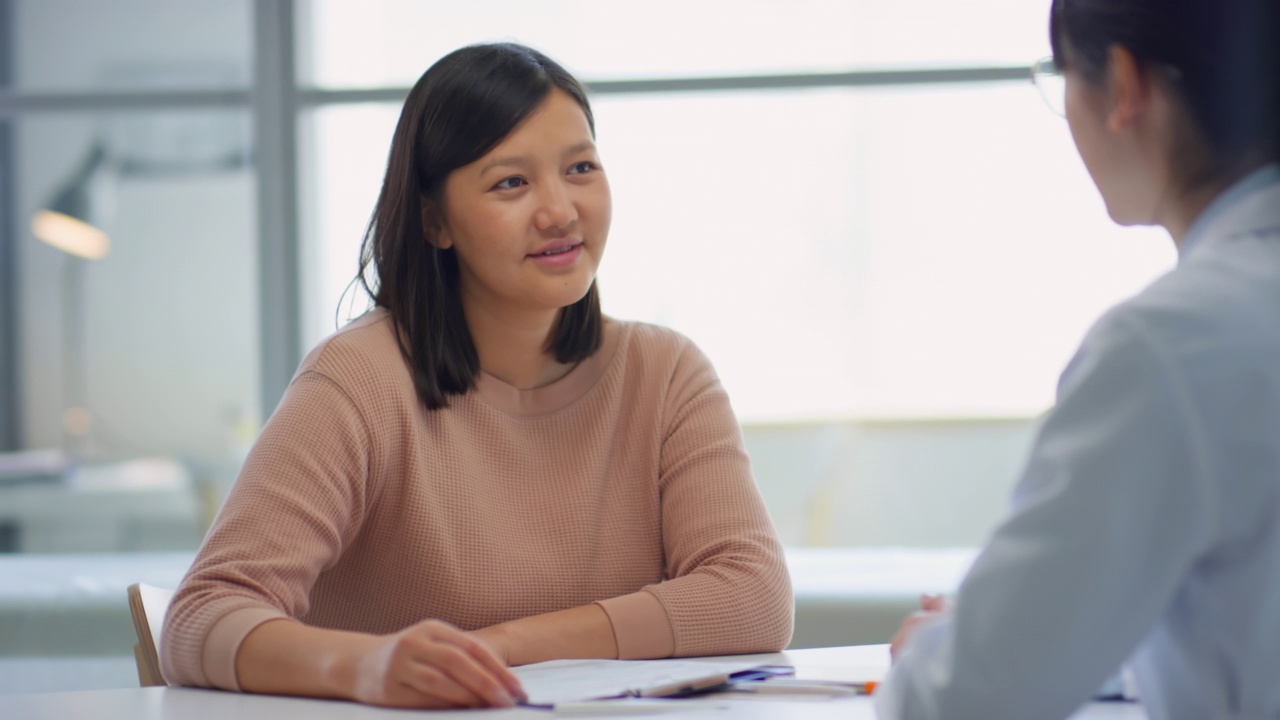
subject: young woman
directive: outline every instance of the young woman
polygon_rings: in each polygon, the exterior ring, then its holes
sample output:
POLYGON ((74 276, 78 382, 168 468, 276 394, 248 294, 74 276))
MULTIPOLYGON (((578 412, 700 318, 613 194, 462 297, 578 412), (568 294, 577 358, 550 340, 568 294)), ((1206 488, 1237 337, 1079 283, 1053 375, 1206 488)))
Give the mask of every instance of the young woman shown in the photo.
POLYGON ((1055 0, 1051 12, 1052 63, 1065 79, 1065 115, 1082 158, 1115 222, 1166 227, 1179 251, 1178 268, 1105 315, 1090 332, 1060 382, 1058 403, 1044 422, 1015 495, 1015 512, 995 533, 948 608, 932 605, 906 622, 895 641, 896 662, 877 700, 884 718, 1064 718, 1123 664, 1150 718, 1280 718, 1280 164, 1280 31, 1276 0, 1055 0))
POLYGON ((307 356, 255 447, 167 614, 160 657, 168 682, 256 692, 338 697, 386 706, 509 706, 522 692, 506 666, 559 658, 645 658, 780 650, 790 641, 792 598, 782 552, 755 486, 730 404, 706 358, 686 339, 666 329, 602 317, 594 278, 610 224, 610 190, 595 147, 593 119, 583 88, 561 66, 525 46, 500 44, 459 49, 433 65, 410 91, 392 142, 386 178, 365 242, 362 271, 377 307, 323 342, 307 356))

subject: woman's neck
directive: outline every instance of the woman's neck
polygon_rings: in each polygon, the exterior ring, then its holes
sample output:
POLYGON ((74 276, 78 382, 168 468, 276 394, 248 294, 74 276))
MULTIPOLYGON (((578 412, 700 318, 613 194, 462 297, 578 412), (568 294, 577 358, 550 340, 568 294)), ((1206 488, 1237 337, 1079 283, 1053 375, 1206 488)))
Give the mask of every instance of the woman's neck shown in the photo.
POLYGON ((574 366, 558 362, 548 349, 560 314, 560 310, 497 311, 475 302, 463 300, 464 313, 483 371, 518 389, 532 389, 550 384, 565 376, 574 366))
POLYGON ((1157 222, 1169 232, 1177 247, 1182 248, 1189 232, 1197 220, 1213 202, 1231 187, 1267 164, 1265 160, 1254 159, 1249 162, 1243 163, 1232 172, 1227 173, 1222 179, 1200 183, 1177 194, 1173 194, 1168 203, 1157 216, 1157 222))
POLYGON ((1196 220, 1212 202, 1216 198, 1225 190, 1226 185, 1219 183, 1213 183, 1182 194, 1168 205, 1157 220, 1169 233, 1177 247, 1182 248, 1188 232, 1196 220))

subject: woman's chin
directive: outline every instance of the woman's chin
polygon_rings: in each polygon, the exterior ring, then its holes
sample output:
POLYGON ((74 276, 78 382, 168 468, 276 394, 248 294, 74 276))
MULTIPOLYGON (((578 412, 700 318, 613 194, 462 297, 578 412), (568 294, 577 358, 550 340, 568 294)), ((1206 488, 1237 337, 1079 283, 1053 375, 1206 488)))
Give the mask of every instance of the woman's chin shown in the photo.
POLYGON ((542 293, 529 304, 548 309, 560 310, 575 304, 586 296, 590 288, 590 282, 580 288, 559 288, 555 291, 542 293))
POLYGON ((1144 212, 1132 207, 1130 203, 1114 201, 1108 201, 1104 195, 1104 202, 1108 215, 1113 222, 1121 226, 1128 227, 1142 225, 1150 225, 1154 223, 1150 212, 1144 212))

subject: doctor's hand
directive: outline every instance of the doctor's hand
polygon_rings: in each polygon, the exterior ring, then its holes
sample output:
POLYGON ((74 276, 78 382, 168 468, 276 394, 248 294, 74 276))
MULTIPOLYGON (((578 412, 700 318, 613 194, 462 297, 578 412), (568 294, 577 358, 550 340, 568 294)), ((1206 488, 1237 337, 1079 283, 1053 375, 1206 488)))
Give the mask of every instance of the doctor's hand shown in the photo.
POLYGON ((922 595, 921 600, 921 609, 913 613, 905 619, 899 629, 894 635, 890 645, 891 657, 895 659, 921 626, 930 622, 945 613, 949 607, 943 595, 922 595))
POLYGON ((524 693, 518 680, 484 642, 442 621, 428 620, 381 638, 357 658, 354 693, 358 701, 377 705, 422 708, 445 708, 512 707, 516 699, 524 699, 524 693))

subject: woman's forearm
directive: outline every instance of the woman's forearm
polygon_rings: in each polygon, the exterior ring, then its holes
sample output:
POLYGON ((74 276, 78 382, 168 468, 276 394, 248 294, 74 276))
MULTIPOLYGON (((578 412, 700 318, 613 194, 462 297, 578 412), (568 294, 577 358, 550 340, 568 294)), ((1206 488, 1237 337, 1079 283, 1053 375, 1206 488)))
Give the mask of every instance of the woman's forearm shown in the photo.
POLYGON ((243 691, 259 693, 355 699, 356 659, 376 646, 381 638, 372 635, 316 628, 291 620, 272 620, 258 626, 245 637, 236 655, 235 665, 237 681, 243 691))
MULTIPOLYGON (((317 628, 288 620, 275 620, 258 625, 243 641, 236 655, 237 680, 242 690, 259 693, 357 699, 358 659, 369 654, 383 640, 377 636, 317 628)), ((618 649, 613 628, 607 613, 599 605, 592 604, 515 620, 481 629, 472 634, 487 643, 510 665, 515 666, 555 659, 588 658, 618 658, 618 649)))
MULTIPOLYGON (((293 621, 279 620, 264 623, 252 631, 242 643, 236 656, 237 679, 242 690, 261 693, 355 699, 358 658, 371 652, 381 639, 376 636, 316 628, 293 621)), ((554 659, 619 657, 610 617, 598 605, 592 604, 511 621, 479 630, 473 634, 493 647, 510 666, 521 665, 554 659)))
POLYGON ((236 656, 236 677, 242 690, 261 693, 343 698, 376 705, 424 708, 459 707, 509 707, 525 696, 519 682, 493 653, 491 649, 455 627, 436 620, 425 620, 391 635, 379 636, 315 628, 294 621, 272 620, 257 627, 244 639, 236 656))
POLYGON ((599 605, 591 604, 565 610, 528 617, 488 627, 475 632, 476 636, 490 644, 511 666, 522 665, 554 659, 594 658, 613 659, 618 657, 618 648, 611 622, 606 612, 599 605))

